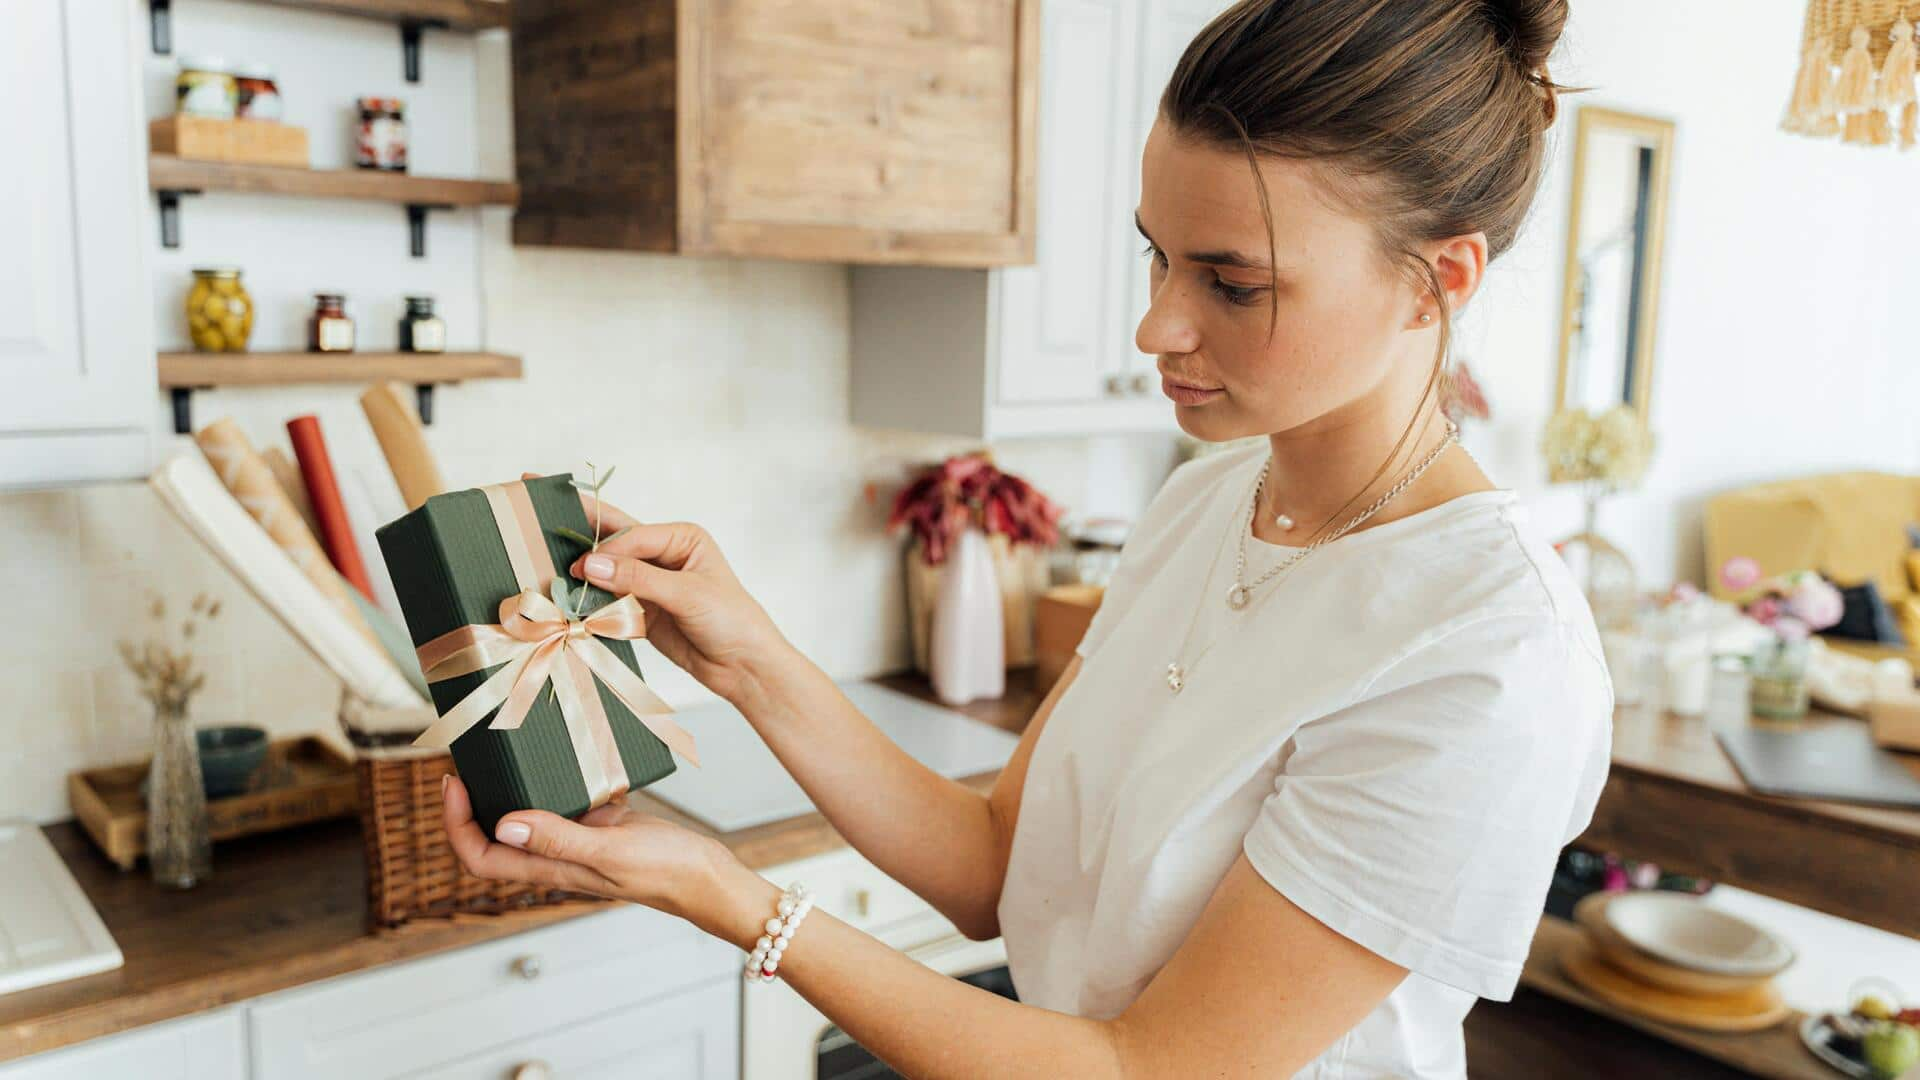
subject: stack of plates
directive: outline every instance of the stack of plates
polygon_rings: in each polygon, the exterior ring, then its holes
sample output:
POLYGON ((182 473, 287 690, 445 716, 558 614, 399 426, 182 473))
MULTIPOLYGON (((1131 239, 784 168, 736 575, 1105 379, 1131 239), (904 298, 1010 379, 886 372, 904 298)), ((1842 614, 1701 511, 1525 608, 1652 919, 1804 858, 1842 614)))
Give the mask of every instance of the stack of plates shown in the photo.
POLYGON ((1789 1011, 1772 980, 1795 960, 1792 949, 1781 939, 1748 922, 1704 904, 1698 897, 1668 892, 1594 893, 1575 906, 1575 921, 1585 932, 1583 941, 1560 958, 1566 975, 1582 988, 1618 1008, 1675 1025, 1717 1031, 1749 1031, 1769 1027, 1789 1017, 1789 1011))

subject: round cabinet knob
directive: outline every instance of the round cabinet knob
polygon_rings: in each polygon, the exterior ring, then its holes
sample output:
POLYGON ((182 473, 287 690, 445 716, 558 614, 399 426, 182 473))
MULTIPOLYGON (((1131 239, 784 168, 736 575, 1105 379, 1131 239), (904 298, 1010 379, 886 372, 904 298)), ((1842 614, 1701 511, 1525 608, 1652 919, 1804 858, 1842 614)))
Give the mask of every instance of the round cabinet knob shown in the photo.
POLYGON ((553 1071, 547 1062, 539 1060, 534 1060, 517 1065, 512 1074, 512 1080, 552 1080, 553 1071))
MULTIPOLYGON (((510 965, 510 971, 524 980, 532 981, 540 975, 542 970, 541 960, 537 954, 529 954, 515 958, 510 965)), ((537 1075, 543 1076, 547 1074, 543 1072, 537 1075)), ((542 1063, 541 1068, 546 1068, 542 1063)))
POLYGON ((1121 396, 1127 392, 1127 383, 1125 377, 1121 375, 1109 375, 1105 381, 1105 391, 1110 396, 1121 396))
POLYGON ((1144 395, 1151 391, 1153 383, 1152 376, 1143 373, 1133 375, 1131 382, 1132 391, 1136 394, 1144 395))

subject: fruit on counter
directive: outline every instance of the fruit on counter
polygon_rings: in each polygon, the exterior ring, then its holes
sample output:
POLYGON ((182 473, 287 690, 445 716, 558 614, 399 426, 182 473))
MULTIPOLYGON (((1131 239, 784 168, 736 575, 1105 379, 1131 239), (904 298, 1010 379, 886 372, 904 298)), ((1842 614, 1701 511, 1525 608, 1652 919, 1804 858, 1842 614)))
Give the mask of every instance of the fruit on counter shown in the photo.
POLYGON ((1893 1020, 1898 1012, 1894 1006, 1881 997, 1869 994, 1861 997, 1855 1005, 1853 1010, 1855 1014, 1870 1020, 1893 1020))
POLYGON ((1884 1022, 1875 1025, 1866 1035, 1863 1044, 1863 1057, 1867 1065, 1878 1076, 1886 1078, 1899 1077, 1920 1062, 1920 1028, 1897 1022, 1884 1022))
POLYGON ((1920 1027, 1920 1008, 1909 1008, 1901 1010, 1894 1018, 1901 1023, 1913 1026, 1920 1027))

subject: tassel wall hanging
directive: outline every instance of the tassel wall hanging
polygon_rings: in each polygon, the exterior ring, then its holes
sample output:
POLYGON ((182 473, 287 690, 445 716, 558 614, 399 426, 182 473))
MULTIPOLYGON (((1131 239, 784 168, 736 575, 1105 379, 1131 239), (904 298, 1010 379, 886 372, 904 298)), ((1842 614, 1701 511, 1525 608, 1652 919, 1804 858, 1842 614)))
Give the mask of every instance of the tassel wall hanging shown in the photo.
POLYGON ((1853 145, 1913 147, 1916 135, 1916 31, 1913 18, 1920 15, 1920 0, 1809 0, 1798 73, 1780 127, 1787 132, 1820 138, 1837 137, 1853 145))

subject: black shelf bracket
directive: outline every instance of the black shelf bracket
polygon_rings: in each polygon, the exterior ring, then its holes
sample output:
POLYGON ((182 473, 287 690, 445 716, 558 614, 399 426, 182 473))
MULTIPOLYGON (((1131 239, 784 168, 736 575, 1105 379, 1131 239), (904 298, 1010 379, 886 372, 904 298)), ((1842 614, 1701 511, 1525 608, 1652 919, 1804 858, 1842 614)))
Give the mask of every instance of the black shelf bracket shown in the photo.
POLYGON ((448 25, 445 21, 432 19, 406 19, 399 23, 402 46, 404 80, 410 84, 418 84, 421 78, 421 47, 424 29, 446 29, 448 25))
POLYGON ((180 197, 202 194, 198 189, 163 189, 156 192, 159 211, 159 219, 162 247, 175 250, 181 246, 180 213, 180 197))
POLYGON ((171 0, 149 0, 149 12, 151 47, 155 55, 170 55, 172 51, 171 32, 171 0))
POLYGON ((431 426, 433 422, 433 408, 435 384, 429 383, 416 384, 416 396, 417 412, 422 426, 431 426))
POLYGON ((443 204, 406 204, 409 227, 409 242, 411 255, 417 259, 426 256, 426 233, 427 215, 430 210, 449 210, 451 206, 443 204))
POLYGON ((192 434, 192 395, 196 387, 170 387, 173 421, 173 429, 176 434, 187 435, 192 434))

